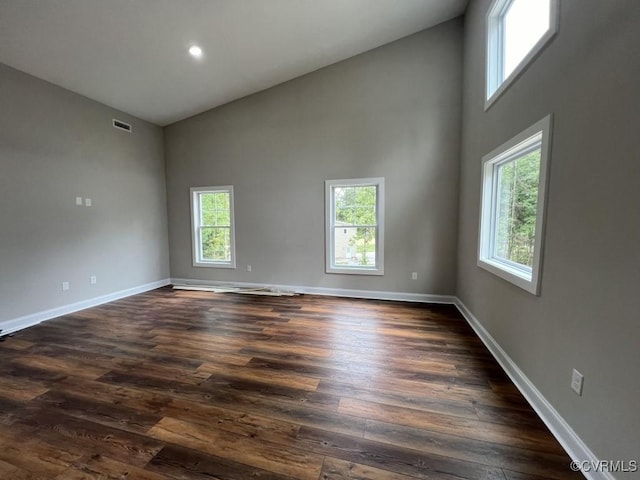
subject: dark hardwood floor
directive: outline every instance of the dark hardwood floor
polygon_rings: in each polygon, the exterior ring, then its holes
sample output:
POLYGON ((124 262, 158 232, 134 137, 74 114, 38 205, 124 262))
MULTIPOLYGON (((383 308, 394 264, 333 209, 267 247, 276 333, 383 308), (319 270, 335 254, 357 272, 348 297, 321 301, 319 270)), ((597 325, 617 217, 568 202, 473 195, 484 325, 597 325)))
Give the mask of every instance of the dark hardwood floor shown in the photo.
POLYGON ((0 343, 0 478, 10 480, 37 479, 309 479, 449 479, 520 480, 584 478, 569 469, 570 460, 453 306, 346 299, 314 296, 272 297, 181 291, 164 288, 55 319, 23 331, 0 343))

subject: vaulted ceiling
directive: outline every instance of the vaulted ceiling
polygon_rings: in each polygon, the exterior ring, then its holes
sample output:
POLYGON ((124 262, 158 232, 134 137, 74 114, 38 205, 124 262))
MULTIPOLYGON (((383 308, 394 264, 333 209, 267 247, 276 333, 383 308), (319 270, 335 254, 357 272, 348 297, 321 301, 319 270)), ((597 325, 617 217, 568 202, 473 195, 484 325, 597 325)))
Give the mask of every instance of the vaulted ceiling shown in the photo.
POLYGON ((165 125, 313 71, 448 20, 464 13, 468 0, 0 0, 0 62, 159 125, 165 125), (188 48, 196 44, 202 48, 204 54, 198 60, 188 54, 188 48))

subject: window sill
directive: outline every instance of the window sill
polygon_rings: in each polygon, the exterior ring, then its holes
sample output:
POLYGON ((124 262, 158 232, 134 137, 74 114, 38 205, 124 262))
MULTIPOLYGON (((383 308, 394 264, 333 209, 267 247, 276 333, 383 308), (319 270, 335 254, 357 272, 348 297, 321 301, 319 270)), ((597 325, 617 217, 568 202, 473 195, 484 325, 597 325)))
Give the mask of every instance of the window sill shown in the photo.
POLYGON ((361 268, 355 267, 351 268, 347 267, 326 267, 326 273, 331 274, 340 274, 363 275, 368 275, 381 276, 385 274, 383 268, 361 268))
POLYGON ((235 262, 194 262, 193 265, 194 267, 217 268, 235 269, 236 267, 235 262))
POLYGON ((482 258, 477 261, 478 266, 490 272, 506 281, 515 285, 536 296, 539 294, 539 286, 537 280, 533 278, 532 274, 510 267, 500 262, 494 261, 490 259, 484 259, 482 258))

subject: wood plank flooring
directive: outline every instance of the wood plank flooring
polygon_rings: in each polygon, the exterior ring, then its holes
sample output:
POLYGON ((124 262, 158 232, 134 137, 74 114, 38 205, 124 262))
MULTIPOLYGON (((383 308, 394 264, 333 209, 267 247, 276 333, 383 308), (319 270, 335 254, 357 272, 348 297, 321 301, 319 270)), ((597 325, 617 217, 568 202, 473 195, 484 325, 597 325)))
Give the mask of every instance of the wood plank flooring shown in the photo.
POLYGON ((348 299, 316 296, 268 297, 161 289, 55 319, 20 332, 0 343, 0 478, 11 480, 42 479, 127 479, 131 480, 192 479, 410 480, 415 479, 531 480, 584 478, 569 469, 570 460, 453 306, 348 299))

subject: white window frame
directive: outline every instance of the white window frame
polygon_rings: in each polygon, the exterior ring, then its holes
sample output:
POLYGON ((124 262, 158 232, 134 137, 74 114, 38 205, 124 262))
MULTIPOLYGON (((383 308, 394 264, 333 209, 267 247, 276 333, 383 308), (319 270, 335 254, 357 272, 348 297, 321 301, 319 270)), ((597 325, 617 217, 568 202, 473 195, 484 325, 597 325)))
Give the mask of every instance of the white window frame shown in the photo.
POLYGON ((233 186, 218 186, 214 187, 194 187, 190 188, 191 203, 192 249, 193 267, 226 268, 236 269, 235 234, 234 203, 233 186), (201 251, 200 230, 201 226, 200 201, 200 194, 207 193, 217 193, 224 192, 229 193, 230 209, 230 261, 220 261, 208 260, 201 258, 201 251))
POLYGON ((479 231, 478 266, 535 295, 539 295, 540 287, 544 232, 545 228, 546 197, 551 136, 552 116, 548 115, 488 154, 483 157, 480 221, 479 231), (497 196, 498 192, 497 179, 498 167, 522 157, 539 145, 541 154, 538 190, 533 262, 531 269, 519 264, 495 256, 493 252, 496 229, 497 196))
POLYGON ((550 0, 549 16, 549 28, 510 74, 507 78, 504 78, 504 17, 509 7, 514 0, 494 0, 487 13, 486 24, 487 37, 485 91, 485 111, 489 108, 508 88, 555 35, 558 31, 559 17, 559 0, 550 0))
POLYGON ((384 275, 384 216, 385 180, 382 176, 373 178, 329 180, 325 180, 325 205, 326 237, 325 241, 326 273, 339 274, 378 275, 384 275), (376 201, 376 215, 377 219, 376 232, 376 267, 333 265, 335 241, 334 235, 335 231, 334 190, 337 187, 352 187, 354 186, 358 187, 367 186, 377 186, 376 201))

